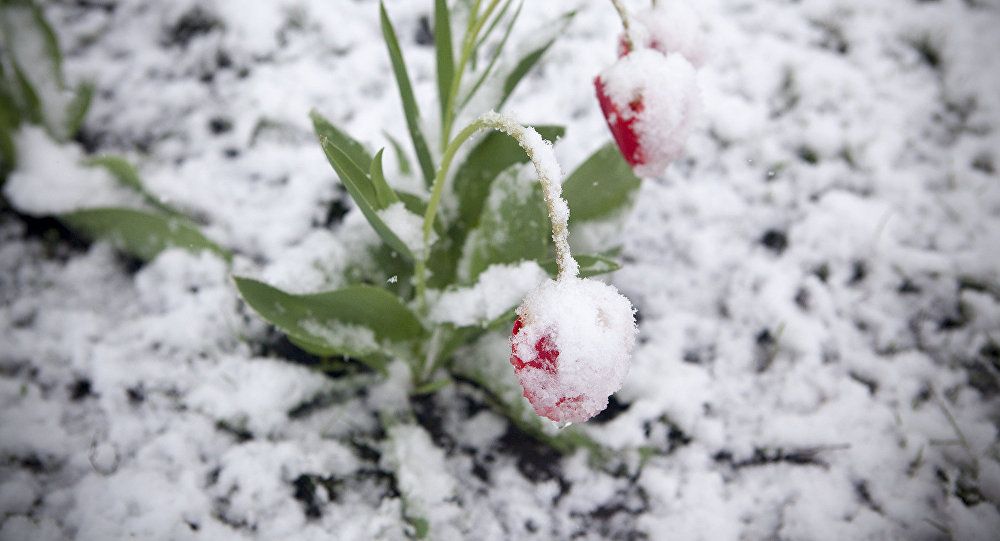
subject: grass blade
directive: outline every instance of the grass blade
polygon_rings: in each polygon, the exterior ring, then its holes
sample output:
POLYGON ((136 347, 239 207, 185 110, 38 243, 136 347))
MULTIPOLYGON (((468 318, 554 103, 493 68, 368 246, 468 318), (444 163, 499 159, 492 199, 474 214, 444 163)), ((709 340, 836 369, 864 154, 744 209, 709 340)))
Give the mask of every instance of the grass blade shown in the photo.
POLYGON ((435 0, 435 15, 434 34, 436 51, 438 91, 441 117, 443 124, 447 109, 451 106, 449 102, 449 94, 454 75, 455 63, 450 23, 450 15, 446 0, 435 0))
POLYGON ((434 167, 426 141, 420 129, 420 114, 396 33, 385 9, 384 3, 380 2, 380 12, 381 26, 397 83, 408 128, 422 173, 428 187, 433 182, 434 174, 434 167))
MULTIPOLYGON (((538 62, 555 41, 558 37, 553 38, 540 47, 530 52, 522 58, 508 75, 503 84, 503 92, 500 100, 496 108, 500 110, 506 102, 515 88, 528 73, 538 62)), ((562 33, 566 26, 575 14, 575 12, 571 12, 564 16, 564 22, 561 29, 555 34, 557 36, 562 33)))

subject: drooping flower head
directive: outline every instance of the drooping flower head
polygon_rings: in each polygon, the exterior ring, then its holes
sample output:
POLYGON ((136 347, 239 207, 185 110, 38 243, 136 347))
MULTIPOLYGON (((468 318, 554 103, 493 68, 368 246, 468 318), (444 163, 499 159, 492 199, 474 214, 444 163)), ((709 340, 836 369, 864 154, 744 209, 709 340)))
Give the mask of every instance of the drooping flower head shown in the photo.
POLYGON ((590 279, 565 278, 558 280, 548 280, 527 295, 517 311, 518 316, 511 335, 512 354, 510 359, 526 397, 538 414, 560 423, 584 422, 606 408, 609 396, 620 389, 628 370, 631 351, 634 346, 637 332, 632 304, 612 286, 590 279))
POLYGON ((623 156, 639 176, 654 176, 662 173, 670 163, 683 155, 685 142, 700 110, 700 99, 694 66, 678 53, 664 55, 651 49, 638 49, 620 59, 595 79, 595 87, 598 99, 608 125, 623 156))

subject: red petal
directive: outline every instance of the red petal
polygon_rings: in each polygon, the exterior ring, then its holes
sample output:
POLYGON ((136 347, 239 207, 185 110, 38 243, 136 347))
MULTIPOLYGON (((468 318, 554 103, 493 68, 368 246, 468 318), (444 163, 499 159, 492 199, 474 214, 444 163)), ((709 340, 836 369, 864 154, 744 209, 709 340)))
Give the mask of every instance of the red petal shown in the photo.
POLYGON ((644 154, 640 146, 634 125, 643 109, 643 103, 641 97, 628 105, 632 113, 629 119, 623 119, 621 112, 606 94, 604 90, 604 84, 599 75, 595 80, 595 88, 600 105, 608 126, 623 156, 631 166, 645 164, 644 154))

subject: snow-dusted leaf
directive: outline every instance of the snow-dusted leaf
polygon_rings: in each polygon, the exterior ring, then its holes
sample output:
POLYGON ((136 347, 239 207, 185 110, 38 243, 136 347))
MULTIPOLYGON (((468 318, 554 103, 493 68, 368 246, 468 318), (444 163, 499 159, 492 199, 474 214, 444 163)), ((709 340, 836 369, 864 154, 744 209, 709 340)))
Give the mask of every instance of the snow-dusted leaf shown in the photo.
POLYGON ((454 54, 450 22, 450 15, 446 0, 435 0, 434 17, 434 37, 436 52, 438 93, 442 122, 446 115, 446 112, 451 105, 449 101, 450 90, 454 76, 454 54))
POLYGON ((287 334, 292 341, 311 353, 325 355, 341 354, 364 360, 381 357, 386 351, 386 343, 397 343, 415 339, 423 335, 424 330, 416 316, 394 295, 381 288, 365 285, 353 286, 333 291, 313 294, 291 294, 251 278, 233 277, 242 297, 261 317, 287 334))
POLYGON ((123 157, 112 155, 101 155, 87 160, 84 165, 101 167, 108 171, 121 185, 130 189, 141 195, 144 201, 151 206, 167 214, 178 216, 182 216, 182 214, 170 206, 164 203, 157 197, 146 189, 135 167, 123 157))
POLYGON ((380 1, 380 18, 382 30, 399 90, 407 125, 424 178, 428 186, 432 183, 435 170, 426 141, 420 127, 420 112, 413 91, 409 76, 396 33, 385 9, 384 3, 380 1))
POLYGON ((464 283, 473 283, 484 270, 493 265, 528 260, 540 260, 549 257, 550 229, 546 208, 539 184, 534 177, 534 171, 530 166, 514 165, 503 172, 494 181, 477 225, 467 236, 459 266, 458 275, 464 283))
MULTIPOLYGON (((453 182, 453 189, 459 203, 459 214, 457 227, 462 231, 466 231, 476 225, 480 216, 492 182, 502 171, 515 164, 528 162, 528 158, 516 141, 507 135, 491 131, 470 152, 463 164, 456 171, 453 182)), ((553 141, 564 134, 565 130, 562 126, 537 126, 533 128, 546 140, 553 141)))
POLYGON ((624 159, 614 143, 608 143, 597 150, 573 172, 567 177, 563 184, 563 195, 571 210, 570 221, 575 223, 606 218, 619 212, 631 203, 641 182, 624 159))
POLYGON ((407 245, 382 219, 378 214, 379 206, 376 190, 370 178, 350 157, 346 151, 337 145, 337 138, 329 135, 340 132, 314 110, 311 114, 317 136, 328 159, 352 198, 374 229, 388 245, 408 259, 413 260, 413 254, 407 245))
MULTIPOLYGON (((599 255, 573 255, 579 266, 580 278, 586 278, 614 272, 620 269, 621 265, 616 260, 599 255)), ((556 276, 558 270, 556 260, 552 259, 538 262, 550 275, 556 276)))
POLYGON ((195 252, 204 251, 212 251, 227 260, 231 259, 231 254, 207 238, 190 222, 182 218, 174 216, 169 217, 138 210, 125 208, 97 208, 77 211, 60 215, 60 220, 89 238, 108 240, 119 249, 144 261, 150 260, 167 248, 176 247, 195 252))

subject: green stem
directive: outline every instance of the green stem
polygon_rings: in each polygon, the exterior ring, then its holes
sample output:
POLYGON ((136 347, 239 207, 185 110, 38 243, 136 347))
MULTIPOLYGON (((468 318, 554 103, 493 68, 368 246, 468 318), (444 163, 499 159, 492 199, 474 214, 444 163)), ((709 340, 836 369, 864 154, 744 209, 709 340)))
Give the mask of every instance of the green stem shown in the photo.
POLYGON ((628 17, 626 9, 620 0, 611 0, 611 2, 614 6, 622 22, 624 32, 623 33, 626 46, 628 51, 630 52, 634 50, 634 44, 631 33, 629 17, 628 17))

